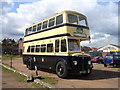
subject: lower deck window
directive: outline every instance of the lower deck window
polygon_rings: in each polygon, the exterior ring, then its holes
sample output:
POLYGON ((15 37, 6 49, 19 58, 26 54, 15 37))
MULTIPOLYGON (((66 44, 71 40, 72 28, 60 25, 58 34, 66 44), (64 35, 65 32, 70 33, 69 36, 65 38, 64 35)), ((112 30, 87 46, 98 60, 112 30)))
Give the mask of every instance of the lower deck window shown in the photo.
POLYGON ((73 39, 68 39, 68 50, 71 51, 80 51, 79 45, 80 47, 79 42, 80 41, 73 39))
POLYGON ((55 52, 59 52, 59 40, 56 40, 55 43, 55 52))
POLYGON ((41 45, 41 52, 46 52, 46 45, 44 44, 45 45, 41 45))
POLYGON ((30 52, 30 45, 27 50, 27 52, 30 52))
POLYGON ((53 47, 53 44, 47 44, 47 52, 52 52, 53 50, 52 51, 53 47))
POLYGON ((61 52, 66 52, 67 50, 66 44, 66 40, 64 39, 65 40, 61 40, 61 52))
POLYGON ((39 52, 40 52, 40 45, 36 45, 36 50, 34 51, 39 52))
POLYGON ((34 52, 35 46, 31 46, 31 52, 34 52))

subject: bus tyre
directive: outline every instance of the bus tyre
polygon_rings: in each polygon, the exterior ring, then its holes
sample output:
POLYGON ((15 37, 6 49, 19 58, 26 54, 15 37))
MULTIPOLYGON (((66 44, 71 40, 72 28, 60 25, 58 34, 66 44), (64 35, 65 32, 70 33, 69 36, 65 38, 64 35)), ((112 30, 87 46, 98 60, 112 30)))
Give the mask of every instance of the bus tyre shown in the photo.
POLYGON ((28 63, 27 66, 29 70, 34 70, 35 67, 34 66, 32 59, 30 59, 32 58, 28 59, 28 63))
POLYGON ((56 66, 56 73, 58 76, 58 77, 62 78, 66 78, 68 74, 68 71, 64 62, 63 61, 59 61, 56 66))
POLYGON ((107 67, 106 63, 105 65, 104 63, 104 67, 107 67))

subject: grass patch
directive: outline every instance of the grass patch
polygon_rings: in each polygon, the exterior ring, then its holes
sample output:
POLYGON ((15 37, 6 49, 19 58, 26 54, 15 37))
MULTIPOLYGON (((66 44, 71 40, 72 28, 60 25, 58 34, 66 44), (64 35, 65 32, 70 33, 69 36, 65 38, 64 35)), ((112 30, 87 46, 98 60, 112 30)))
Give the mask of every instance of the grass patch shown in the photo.
MULTIPOLYGON (((5 72, 10 73, 14 76, 12 77, 16 77, 14 78, 19 82, 27 83, 26 80, 27 80, 25 76, 18 73, 12 71, 8 69, 3 67, 3 66, 0 66, 1 67, 2 67, 2 72, 5 72)), ((42 85, 38 84, 34 82, 31 82, 27 84, 31 84, 34 88, 46 88, 42 85)))
POLYGON ((15 77, 17 81, 21 82, 25 82, 26 81, 26 77, 18 73, 12 71, 3 67, 2 66, 2 71, 5 72, 11 73, 13 76, 14 77, 15 77))
POLYGON ((15 58, 21 58, 23 56, 17 55, 2 55, 2 60, 10 60, 12 58, 10 57, 15 58))
POLYGON ((58 80, 56 78, 52 77, 43 77, 43 79, 41 79, 41 81, 46 82, 50 84, 55 85, 56 84, 58 80))

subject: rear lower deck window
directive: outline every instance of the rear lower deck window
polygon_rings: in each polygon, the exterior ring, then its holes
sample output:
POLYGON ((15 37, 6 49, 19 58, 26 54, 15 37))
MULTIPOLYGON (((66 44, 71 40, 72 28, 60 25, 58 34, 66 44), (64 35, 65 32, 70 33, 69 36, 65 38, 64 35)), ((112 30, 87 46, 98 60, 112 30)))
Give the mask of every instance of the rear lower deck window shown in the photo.
POLYGON ((30 52, 30 45, 27 50, 27 52, 30 52))
POLYGON ((40 52, 40 45, 36 45, 36 50, 34 51, 39 52, 40 52))
POLYGON ((41 52, 46 52, 46 45, 44 44, 45 45, 41 45, 41 52))
POLYGON ((31 46, 31 52, 34 52, 35 46, 31 46))

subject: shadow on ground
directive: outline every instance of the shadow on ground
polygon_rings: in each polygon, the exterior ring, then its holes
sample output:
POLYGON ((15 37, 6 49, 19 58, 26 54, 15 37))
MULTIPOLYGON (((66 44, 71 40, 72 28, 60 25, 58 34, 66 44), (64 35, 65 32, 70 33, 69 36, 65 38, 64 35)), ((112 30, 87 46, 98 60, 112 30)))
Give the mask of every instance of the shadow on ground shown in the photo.
MULTIPOLYGON (((93 69, 92 73, 88 76, 78 75, 72 75, 72 74, 67 77, 66 79, 75 79, 88 80, 97 80, 106 79, 115 78, 119 78, 120 77, 120 73, 118 70, 118 72, 103 70, 99 70, 93 69)), ((47 69, 39 69, 39 70, 50 73, 55 74, 57 74, 55 72, 47 69)))
POLYGON ((97 80, 106 79, 115 78, 119 78, 120 76, 120 72, 109 71, 103 70, 96 70, 94 69, 90 75, 85 77, 86 76, 80 75, 82 76, 76 76, 72 75, 68 78, 66 79, 75 79, 88 80, 97 80))

